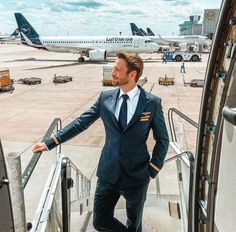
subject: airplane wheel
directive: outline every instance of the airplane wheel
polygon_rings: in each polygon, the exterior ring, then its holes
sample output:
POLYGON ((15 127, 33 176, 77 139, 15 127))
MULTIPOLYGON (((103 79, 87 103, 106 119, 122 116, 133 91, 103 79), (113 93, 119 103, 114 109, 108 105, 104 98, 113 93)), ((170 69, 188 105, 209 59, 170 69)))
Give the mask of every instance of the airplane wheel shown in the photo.
POLYGON ((199 59, 200 58, 196 55, 193 55, 191 59, 193 62, 197 62, 199 59))
POLYGON ((84 62, 84 58, 83 57, 79 57, 78 60, 78 62, 84 62))

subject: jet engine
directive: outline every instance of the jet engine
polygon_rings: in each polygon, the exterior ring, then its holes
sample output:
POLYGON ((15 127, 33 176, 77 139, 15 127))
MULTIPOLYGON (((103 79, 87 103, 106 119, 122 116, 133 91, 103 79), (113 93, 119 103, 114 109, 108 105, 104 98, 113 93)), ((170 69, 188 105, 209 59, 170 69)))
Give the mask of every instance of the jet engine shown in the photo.
POLYGON ((93 50, 89 51, 89 59, 91 60, 98 61, 102 61, 106 60, 107 56, 107 53, 105 49, 95 49, 97 50, 93 50))

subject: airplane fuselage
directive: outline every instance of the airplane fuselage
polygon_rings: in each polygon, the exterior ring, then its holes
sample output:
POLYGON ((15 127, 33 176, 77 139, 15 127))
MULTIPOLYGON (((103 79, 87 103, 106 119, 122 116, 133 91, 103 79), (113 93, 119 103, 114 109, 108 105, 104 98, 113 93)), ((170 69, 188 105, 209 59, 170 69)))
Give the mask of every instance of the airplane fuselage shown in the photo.
POLYGON ((52 37, 46 36, 40 36, 39 39, 44 47, 49 51, 62 52, 85 53, 91 50, 101 49, 105 49, 108 54, 116 53, 122 51, 142 53, 143 52, 153 52, 157 51, 159 47, 154 42, 147 38, 135 36, 56 36, 52 37))
POLYGON ((180 43, 193 44, 197 44, 195 43, 202 44, 209 44, 212 42, 207 37, 199 35, 192 35, 187 36, 152 36, 148 36, 148 38, 149 38, 158 44, 162 44, 166 45, 168 44, 175 43, 182 44, 180 43))

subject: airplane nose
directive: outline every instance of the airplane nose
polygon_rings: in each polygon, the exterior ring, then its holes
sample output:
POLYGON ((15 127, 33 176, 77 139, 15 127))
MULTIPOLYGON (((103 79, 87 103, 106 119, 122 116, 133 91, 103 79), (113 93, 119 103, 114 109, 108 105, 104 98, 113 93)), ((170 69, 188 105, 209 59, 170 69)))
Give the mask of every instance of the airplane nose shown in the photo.
POLYGON ((152 48, 159 50, 157 49, 159 49, 159 45, 155 43, 153 45, 152 43, 152 48))

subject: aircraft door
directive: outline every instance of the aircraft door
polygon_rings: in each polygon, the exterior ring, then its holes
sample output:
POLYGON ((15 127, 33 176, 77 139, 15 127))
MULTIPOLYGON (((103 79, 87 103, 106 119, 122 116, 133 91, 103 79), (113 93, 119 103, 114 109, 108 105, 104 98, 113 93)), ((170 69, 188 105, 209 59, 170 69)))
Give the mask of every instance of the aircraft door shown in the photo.
POLYGON ((235 199, 236 193, 235 181, 236 177, 236 155, 235 151, 236 143, 236 109, 231 109, 225 106, 223 110, 224 120, 222 142, 219 171, 218 178, 218 183, 216 199, 215 212, 215 227, 216 231, 229 232, 234 231, 236 227, 236 203, 235 199))
POLYGON ((134 38, 134 47, 139 47, 139 39, 138 38, 134 38))

